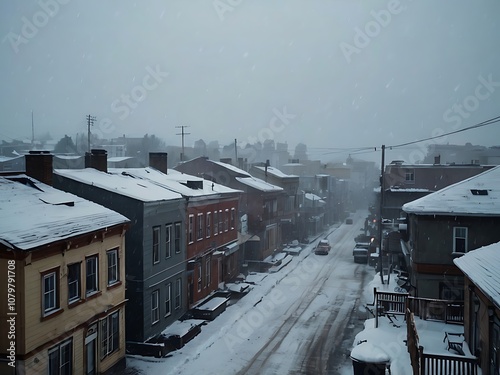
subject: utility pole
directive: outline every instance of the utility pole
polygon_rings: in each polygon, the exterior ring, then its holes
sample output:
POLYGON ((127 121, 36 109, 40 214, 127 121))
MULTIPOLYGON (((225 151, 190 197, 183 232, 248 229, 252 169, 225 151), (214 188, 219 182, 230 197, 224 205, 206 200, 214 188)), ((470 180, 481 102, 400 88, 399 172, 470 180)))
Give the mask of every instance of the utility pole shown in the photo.
POLYGON ((378 266, 381 279, 381 283, 384 284, 383 272, 383 268, 382 243, 383 241, 382 236, 383 232, 382 229, 382 213, 384 202, 384 192, 385 186, 384 180, 385 158, 385 145, 382 145, 381 169, 380 184, 380 200, 378 224, 378 234, 379 256, 379 262, 378 260, 379 268, 378 266))
POLYGON ((240 168, 242 167, 238 164, 238 160, 237 145, 237 140, 235 137, 234 142, 235 157, 235 161, 234 165, 236 165, 240 168))
POLYGON ((31 114, 33 116, 31 116, 32 133, 31 148, 34 149, 34 122, 33 111, 32 109, 31 114))
POLYGON ((181 128, 181 133, 177 133, 176 135, 181 135, 182 141, 182 149, 180 157, 180 161, 182 162, 184 158, 184 137, 185 135, 189 135, 191 133, 185 133, 184 128, 189 127, 189 126, 182 125, 180 126, 176 126, 176 128, 181 128))
POLYGON ((87 121, 88 131, 88 151, 90 154, 91 148, 91 141, 90 143, 91 133, 90 128, 91 128, 96 120, 96 118, 95 116, 87 115, 86 117, 87 121))

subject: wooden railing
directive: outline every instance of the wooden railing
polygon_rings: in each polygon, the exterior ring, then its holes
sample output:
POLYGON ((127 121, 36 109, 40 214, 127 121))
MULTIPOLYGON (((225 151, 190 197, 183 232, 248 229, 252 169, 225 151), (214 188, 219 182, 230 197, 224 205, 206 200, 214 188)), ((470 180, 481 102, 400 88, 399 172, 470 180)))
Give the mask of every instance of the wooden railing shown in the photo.
POLYGON ((393 292, 379 291, 374 287, 374 293, 375 317, 375 327, 378 327, 378 317, 385 315, 405 315, 407 299, 409 295, 408 293, 399 293, 393 292))
POLYGON ((478 375, 479 371, 478 359, 467 357, 430 354, 424 352, 424 347, 419 345, 419 339, 413 313, 407 308, 405 317, 407 324, 407 349, 410 357, 410 361, 414 375, 446 375, 450 374, 463 375, 478 375))
POLYGON ((450 324, 463 324, 464 316, 464 305, 463 301, 444 300, 423 298, 408 296, 407 307, 417 316, 424 320, 435 320, 444 322, 450 324))

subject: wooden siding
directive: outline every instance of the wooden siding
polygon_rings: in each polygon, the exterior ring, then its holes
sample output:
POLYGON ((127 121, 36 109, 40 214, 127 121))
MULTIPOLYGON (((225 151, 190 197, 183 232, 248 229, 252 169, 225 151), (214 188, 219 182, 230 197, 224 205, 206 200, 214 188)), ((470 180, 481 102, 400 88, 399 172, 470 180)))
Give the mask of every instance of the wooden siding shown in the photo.
MULTIPOLYGON (((115 235, 79 248, 45 258, 40 258, 34 262, 30 256, 22 261, 17 261, 17 275, 16 275, 18 311, 17 334, 17 354, 23 362, 28 374, 37 374, 46 372, 48 349, 70 337, 73 341, 73 368, 75 374, 83 373, 84 365, 84 338, 87 326, 119 308, 120 314, 119 328, 120 334, 120 349, 98 364, 98 371, 105 371, 125 356, 125 272, 124 235, 115 235), (80 273, 80 295, 85 299, 85 256, 99 255, 98 271, 99 279, 99 292, 80 303, 75 303, 70 308, 68 301, 67 266, 73 263, 82 262, 80 273), (41 302, 42 298, 42 281, 41 276, 43 272, 54 268, 58 268, 58 300, 60 311, 54 313, 48 317, 43 317, 41 302), (107 256, 106 251, 119 247, 119 277, 121 281, 113 286, 107 287, 107 256)), ((1 340, 7 337, 3 334, 1 340)), ((7 260, 0 260, 3 264, 7 260)))

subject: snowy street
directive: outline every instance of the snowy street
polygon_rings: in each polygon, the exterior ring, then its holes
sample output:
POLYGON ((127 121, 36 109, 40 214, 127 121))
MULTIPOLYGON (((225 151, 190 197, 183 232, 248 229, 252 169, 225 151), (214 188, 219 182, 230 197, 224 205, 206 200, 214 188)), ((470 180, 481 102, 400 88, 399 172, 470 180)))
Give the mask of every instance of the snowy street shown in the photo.
POLYGON ((328 374, 352 374, 352 366, 348 356, 355 334, 362 329, 363 321, 359 319, 358 307, 365 285, 373 279, 374 269, 366 265, 354 264, 352 256, 355 235, 359 234, 365 216, 364 212, 353 213, 354 225, 333 226, 326 235, 332 247, 328 255, 315 255, 313 249, 319 239, 310 244, 285 267, 276 273, 250 275, 256 282, 249 294, 231 306, 215 320, 202 327, 201 333, 185 346, 168 357, 159 359, 139 357, 128 357, 126 365, 148 375, 163 374, 191 374, 201 371, 206 374, 303 374, 307 373, 328 374))

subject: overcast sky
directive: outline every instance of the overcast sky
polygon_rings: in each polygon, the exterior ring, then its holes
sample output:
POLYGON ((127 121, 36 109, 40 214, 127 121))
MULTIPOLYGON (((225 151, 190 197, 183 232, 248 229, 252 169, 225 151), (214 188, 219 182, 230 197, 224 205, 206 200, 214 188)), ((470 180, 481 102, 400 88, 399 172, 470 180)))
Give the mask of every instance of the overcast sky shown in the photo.
MULTIPOLYGON (((102 137, 156 135, 172 145, 180 145, 179 125, 187 125, 186 146, 199 139, 227 144, 236 139, 242 144, 268 138, 288 143, 292 151, 298 142, 306 143, 312 157, 331 158, 337 151, 321 149, 393 145, 463 128, 500 114, 500 1, 426 0, 355 1, 351 0, 167 0, 133 1, 23 0, 0 2, 0 83, 0 139, 31 138, 31 113, 33 109, 36 135, 49 131, 54 139, 87 131, 85 116, 90 113, 98 118, 92 130, 102 137)), ((449 137, 439 141, 462 144, 468 141, 488 146, 500 144, 500 123, 449 137)), ((406 157, 412 150, 403 148, 397 157, 406 157)))

